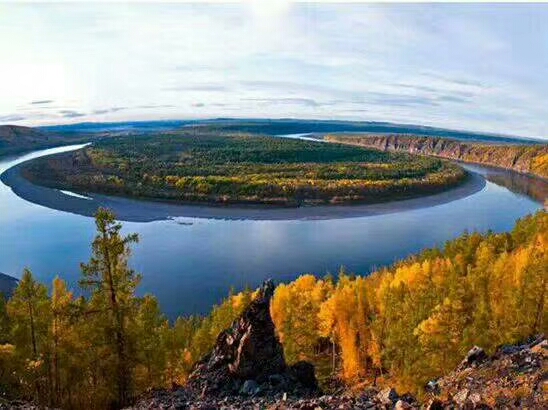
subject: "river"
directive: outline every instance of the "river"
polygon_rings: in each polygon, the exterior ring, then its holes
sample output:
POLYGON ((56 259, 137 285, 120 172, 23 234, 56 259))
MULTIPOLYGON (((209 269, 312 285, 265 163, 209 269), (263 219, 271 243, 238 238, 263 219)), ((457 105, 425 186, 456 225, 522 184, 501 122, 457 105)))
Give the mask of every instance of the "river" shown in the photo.
MULTIPOLYGON (((172 218, 150 218, 145 221, 128 218, 124 225, 124 232, 138 232, 141 241, 135 246, 131 260, 132 267, 144 276, 138 294, 150 293, 157 296, 164 312, 172 319, 181 314, 205 313, 232 289, 239 290, 247 286, 254 287, 268 277, 278 281, 288 281, 303 273, 313 273, 320 276, 338 271, 341 266, 352 272, 365 275, 377 267, 389 264, 427 247, 437 246, 467 231, 510 231, 518 218, 542 208, 542 198, 530 196, 530 184, 540 184, 540 191, 546 192, 546 182, 477 166, 465 166, 483 181, 481 187, 464 195, 446 196, 444 200, 424 200, 421 206, 394 206, 388 211, 358 213, 354 211, 344 217, 331 217, 255 218, 251 219, 198 217, 200 213, 172 218)), ((40 281, 49 284, 57 275, 66 280, 76 292, 80 273, 79 264, 90 257, 90 244, 94 236, 94 220, 84 214, 57 210, 22 199, 4 183, 0 183, 0 271, 20 278, 24 268, 29 267, 40 281)), ((39 151, 18 157, 0 159, 0 174, 20 163, 36 157, 78 148, 72 146, 39 151)), ((73 194, 56 192, 76 201, 89 201, 73 194)), ((165 204, 147 203, 148 207, 165 207, 165 204)))

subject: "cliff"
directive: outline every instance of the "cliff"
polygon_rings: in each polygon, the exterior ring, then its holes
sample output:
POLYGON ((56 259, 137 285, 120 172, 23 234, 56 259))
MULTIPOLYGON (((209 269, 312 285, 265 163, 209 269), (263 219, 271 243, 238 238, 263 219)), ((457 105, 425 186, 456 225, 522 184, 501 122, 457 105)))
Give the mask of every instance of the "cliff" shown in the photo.
POLYGON ((407 152, 413 154, 427 155, 503 168, 522 173, 535 175, 544 178, 548 178, 548 144, 536 145, 518 145, 510 144, 500 145, 463 142, 445 138, 398 135, 326 135, 326 141, 366 147, 384 151, 407 152))

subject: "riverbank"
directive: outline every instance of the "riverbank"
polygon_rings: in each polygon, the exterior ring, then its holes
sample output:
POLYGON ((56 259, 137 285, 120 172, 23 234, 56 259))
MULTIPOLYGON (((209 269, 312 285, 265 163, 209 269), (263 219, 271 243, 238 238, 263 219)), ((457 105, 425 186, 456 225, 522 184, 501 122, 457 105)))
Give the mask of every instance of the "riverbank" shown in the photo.
POLYGON ((30 202, 53 209, 92 217, 100 206, 111 209, 121 221, 147 222, 181 217, 238 220, 244 219, 255 220, 335 219, 379 215, 435 206, 457 200, 473 194, 483 189, 486 183, 485 179, 477 173, 469 172, 465 182, 458 186, 436 194, 382 203, 355 205, 326 205, 295 207, 251 206, 228 206, 184 205, 95 194, 86 194, 84 198, 65 193, 59 190, 33 184, 20 174, 24 162, 7 170, 0 176, 0 180, 14 191, 16 195, 30 202))

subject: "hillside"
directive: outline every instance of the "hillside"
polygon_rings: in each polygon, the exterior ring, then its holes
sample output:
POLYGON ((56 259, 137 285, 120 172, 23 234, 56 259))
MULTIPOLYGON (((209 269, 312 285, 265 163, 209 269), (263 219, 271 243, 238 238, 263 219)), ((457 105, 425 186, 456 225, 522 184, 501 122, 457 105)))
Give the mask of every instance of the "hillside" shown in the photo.
POLYGON ((328 141, 366 147, 391 152, 405 152, 432 156, 498 167, 507 169, 522 173, 532 174, 544 178, 548 178, 548 144, 538 145, 517 145, 511 144, 499 145, 464 142, 445 138, 398 135, 340 135, 332 134, 324 138, 328 141))
POLYGON ((27 127, 12 125, 0 125, 0 157, 8 155, 15 155, 34 150, 48 148, 60 145, 64 145, 76 143, 89 140, 88 137, 82 134, 76 135, 67 135, 51 132, 36 128, 27 127))
POLYGON ((17 154, 31 150, 50 147, 61 143, 62 139, 51 134, 33 128, 11 125, 0 125, 0 156, 17 154))
POLYGON ((14 278, 8 275, 4 274, 0 272, 0 293, 4 294, 5 296, 9 296, 17 285, 17 279, 14 278))
POLYGON ((525 344, 501 347, 490 358, 482 348, 475 346, 470 350, 456 369, 447 375, 428 383, 426 395, 419 399, 409 394, 401 395, 391 387, 370 386, 363 389, 349 389, 327 394, 318 388, 313 366, 303 360, 289 367, 286 363, 268 309, 273 285, 267 282, 247 309, 218 338, 213 350, 195 366, 186 386, 146 393, 129 409, 140 410, 162 408, 231 409, 265 409, 274 410, 297 409, 414 409, 425 408, 430 410, 464 408, 471 409, 520 408, 539 409, 548 407, 548 397, 545 391, 545 379, 548 368, 548 341, 542 335, 525 344))

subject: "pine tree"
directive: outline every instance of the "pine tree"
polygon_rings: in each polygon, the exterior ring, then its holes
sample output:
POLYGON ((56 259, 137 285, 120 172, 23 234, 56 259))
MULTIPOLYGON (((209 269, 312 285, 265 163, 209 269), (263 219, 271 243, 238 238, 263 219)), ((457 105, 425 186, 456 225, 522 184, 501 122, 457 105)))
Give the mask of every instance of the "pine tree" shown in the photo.
POLYGON ((138 242, 138 237, 135 233, 124 237, 121 233, 121 224, 117 223, 113 213, 105 209, 100 209, 96 215, 97 235, 93 241, 92 248, 93 255, 88 263, 81 265, 83 277, 80 283, 84 288, 89 288, 93 291, 92 300, 93 309, 99 314, 104 322, 99 323, 107 336, 106 340, 107 344, 112 340, 111 346, 114 352, 116 373, 115 381, 116 387, 116 404, 121 407, 127 404, 132 394, 133 372, 130 353, 134 343, 129 336, 128 327, 128 322, 135 317, 136 303, 135 290, 141 278, 128 265, 131 244, 138 242))
POLYGON ((48 350, 48 339, 50 315, 48 292, 45 286, 35 281, 30 270, 25 269, 23 276, 8 304, 7 308, 12 326, 12 334, 13 342, 16 347, 16 355, 23 363, 25 367, 23 374, 25 386, 34 397, 44 403, 48 402, 50 395, 47 380, 49 366, 46 355, 48 350))
POLYGON ((67 288, 66 283, 57 276, 53 281, 51 301, 51 312, 52 316, 51 327, 51 342, 52 378, 53 404, 58 406, 62 404, 64 391, 70 390, 73 382, 71 376, 77 373, 69 371, 75 367, 76 360, 77 336, 74 330, 74 317, 75 309, 73 295, 67 288))
POLYGON ((165 331, 169 326, 167 320, 161 312, 159 304, 155 297, 147 295, 141 300, 135 323, 135 336, 137 341, 136 358, 139 365, 138 370, 141 375, 138 385, 138 390, 144 390, 151 387, 163 385, 163 371, 166 365, 166 350, 164 337, 165 331))

